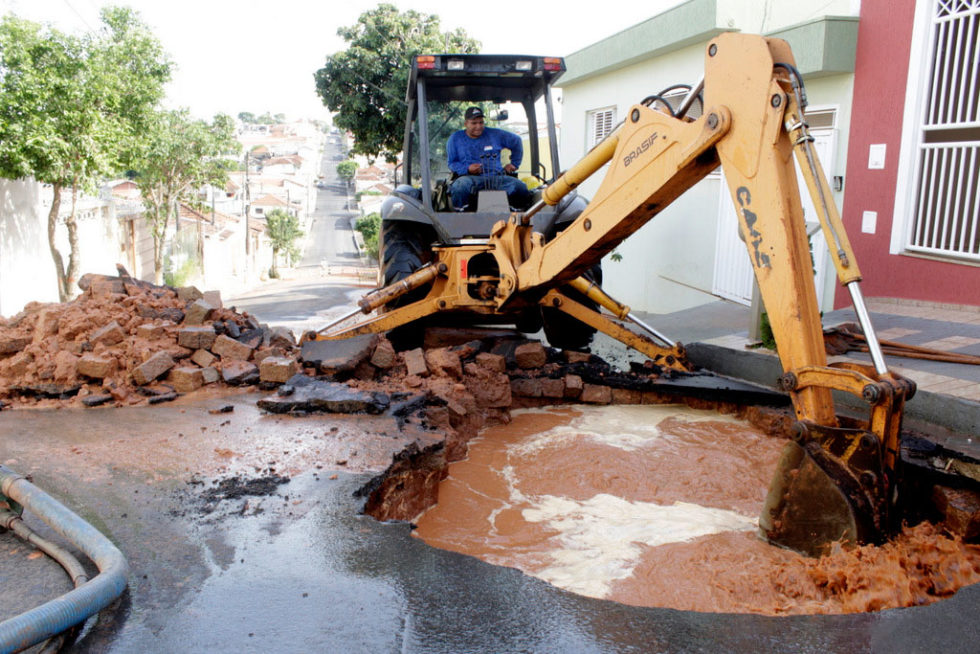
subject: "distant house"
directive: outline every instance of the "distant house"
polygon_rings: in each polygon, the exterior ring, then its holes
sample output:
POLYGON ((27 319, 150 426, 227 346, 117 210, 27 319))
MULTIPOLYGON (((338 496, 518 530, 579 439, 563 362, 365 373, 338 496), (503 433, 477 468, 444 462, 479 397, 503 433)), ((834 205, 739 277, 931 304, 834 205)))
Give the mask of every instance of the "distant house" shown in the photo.
POLYGON ((276 196, 267 194, 260 197, 252 202, 250 206, 249 218, 264 218, 271 212, 276 209, 281 209, 286 211, 293 215, 298 215, 298 209, 284 200, 276 196))

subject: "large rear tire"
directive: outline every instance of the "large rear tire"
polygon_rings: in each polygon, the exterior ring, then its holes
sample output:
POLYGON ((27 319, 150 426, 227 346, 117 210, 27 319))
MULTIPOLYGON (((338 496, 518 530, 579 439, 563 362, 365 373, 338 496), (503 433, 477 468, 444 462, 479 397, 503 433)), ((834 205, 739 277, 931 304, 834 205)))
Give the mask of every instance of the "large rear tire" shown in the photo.
MULTIPOLYGON (((554 308, 542 307, 541 311, 544 331, 549 344, 553 347, 568 350, 584 350, 588 349, 597 330, 593 327, 582 322, 554 308)), ((579 292, 568 286, 561 286, 559 291, 576 301, 594 310, 598 310, 598 305, 579 292)), ((602 281, 602 275, 601 264, 597 263, 590 269, 583 274, 586 279, 601 285, 602 281)))
MULTIPOLYGON (((432 228, 424 224, 407 221, 384 221, 381 227, 381 262, 382 282, 384 287, 402 280, 432 260, 431 244, 437 239, 432 228)), ((389 331, 388 337, 395 349, 400 351, 421 346, 424 335, 424 321, 416 321, 389 331)), ((388 310, 409 304, 425 297, 431 286, 426 285, 399 297, 385 306, 388 310)))

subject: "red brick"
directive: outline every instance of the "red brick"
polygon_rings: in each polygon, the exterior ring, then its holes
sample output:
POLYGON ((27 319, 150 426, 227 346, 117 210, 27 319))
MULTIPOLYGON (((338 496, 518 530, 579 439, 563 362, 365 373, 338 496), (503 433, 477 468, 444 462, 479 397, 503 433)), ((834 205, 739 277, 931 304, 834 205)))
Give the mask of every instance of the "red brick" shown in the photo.
POLYGON ((457 353, 451 351, 445 348, 438 348, 430 350, 425 353, 425 359, 430 371, 437 375, 443 376, 447 376, 457 379, 461 377, 462 373, 462 368, 460 359, 457 353))
POLYGON ((512 393, 517 396, 532 397, 542 397, 543 392, 541 382, 541 380, 534 378, 519 378, 512 379, 510 384, 512 393))
POLYGON ((630 389, 612 388, 612 404, 642 404, 642 393, 639 391, 630 389))
POLYGON ((498 372, 502 373, 506 372, 506 358, 500 355, 489 353, 479 353, 476 357, 476 363, 480 366, 494 372, 498 372))
POLYGON ((556 398, 561 398, 564 394, 564 381, 560 379, 541 378, 541 383, 542 393, 543 397, 556 398))
POLYGON ((583 380, 577 375, 573 375, 569 374, 564 376, 564 396, 568 398, 577 398, 581 395, 583 388, 583 380))
POLYGON ((584 384, 583 390, 580 398, 582 402, 596 404, 610 404, 612 401, 612 393, 610 387, 591 384, 584 384))
POLYGON ((520 344, 515 350, 514 355, 517 366, 523 369, 530 369, 539 368, 545 364, 547 359, 545 349, 541 343, 533 342, 520 344))
POLYGON ((214 355, 205 349, 198 349, 191 355, 190 360, 202 368, 208 368, 216 359, 215 355, 214 355))
POLYGON ((18 352, 24 349, 31 343, 31 339, 26 337, 8 337, 4 338, 0 338, 0 355, 5 354, 10 354, 18 352))
POLYGON ((386 340, 380 340, 371 358, 370 363, 376 367, 382 369, 389 369, 397 365, 397 354, 390 342, 386 340))
POLYGON ((590 359, 591 355, 592 354, 567 350, 563 352, 565 358, 568 363, 587 363, 590 359))
POLYGON ((208 349, 212 347, 217 337, 217 335, 212 327, 208 326, 192 326, 181 328, 176 339, 179 345, 193 349, 208 349))

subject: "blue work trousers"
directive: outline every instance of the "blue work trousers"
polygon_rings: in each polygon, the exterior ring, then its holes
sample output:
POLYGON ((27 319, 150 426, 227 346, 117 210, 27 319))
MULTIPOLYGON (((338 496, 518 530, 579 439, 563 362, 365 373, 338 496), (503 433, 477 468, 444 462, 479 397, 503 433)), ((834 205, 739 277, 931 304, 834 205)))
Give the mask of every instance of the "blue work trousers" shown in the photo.
POLYGON ((479 190, 502 190, 507 193, 508 201, 511 207, 526 208, 530 200, 530 193, 524 183, 518 179, 504 174, 494 175, 466 175, 458 177, 452 184, 450 191, 453 206, 458 209, 475 208, 476 196, 479 190))

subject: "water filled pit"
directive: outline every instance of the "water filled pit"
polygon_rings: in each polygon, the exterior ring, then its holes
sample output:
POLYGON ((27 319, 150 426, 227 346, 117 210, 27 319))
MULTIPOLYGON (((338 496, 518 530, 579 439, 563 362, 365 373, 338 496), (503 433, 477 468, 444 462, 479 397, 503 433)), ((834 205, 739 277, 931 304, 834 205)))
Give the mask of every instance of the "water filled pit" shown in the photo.
POLYGON ((511 423, 491 427, 469 442, 467 459, 448 465, 448 476, 438 486, 438 502, 415 519, 417 536, 432 546, 474 556, 496 565, 512 567, 574 593, 633 605, 707 612, 754 613, 773 615, 861 612, 932 603, 980 580, 980 548, 960 542, 926 523, 906 529, 890 543, 845 550, 839 547, 829 555, 815 560, 765 543, 756 536, 757 520, 783 443, 747 422, 727 415, 675 405, 555 407, 513 411, 511 423))

